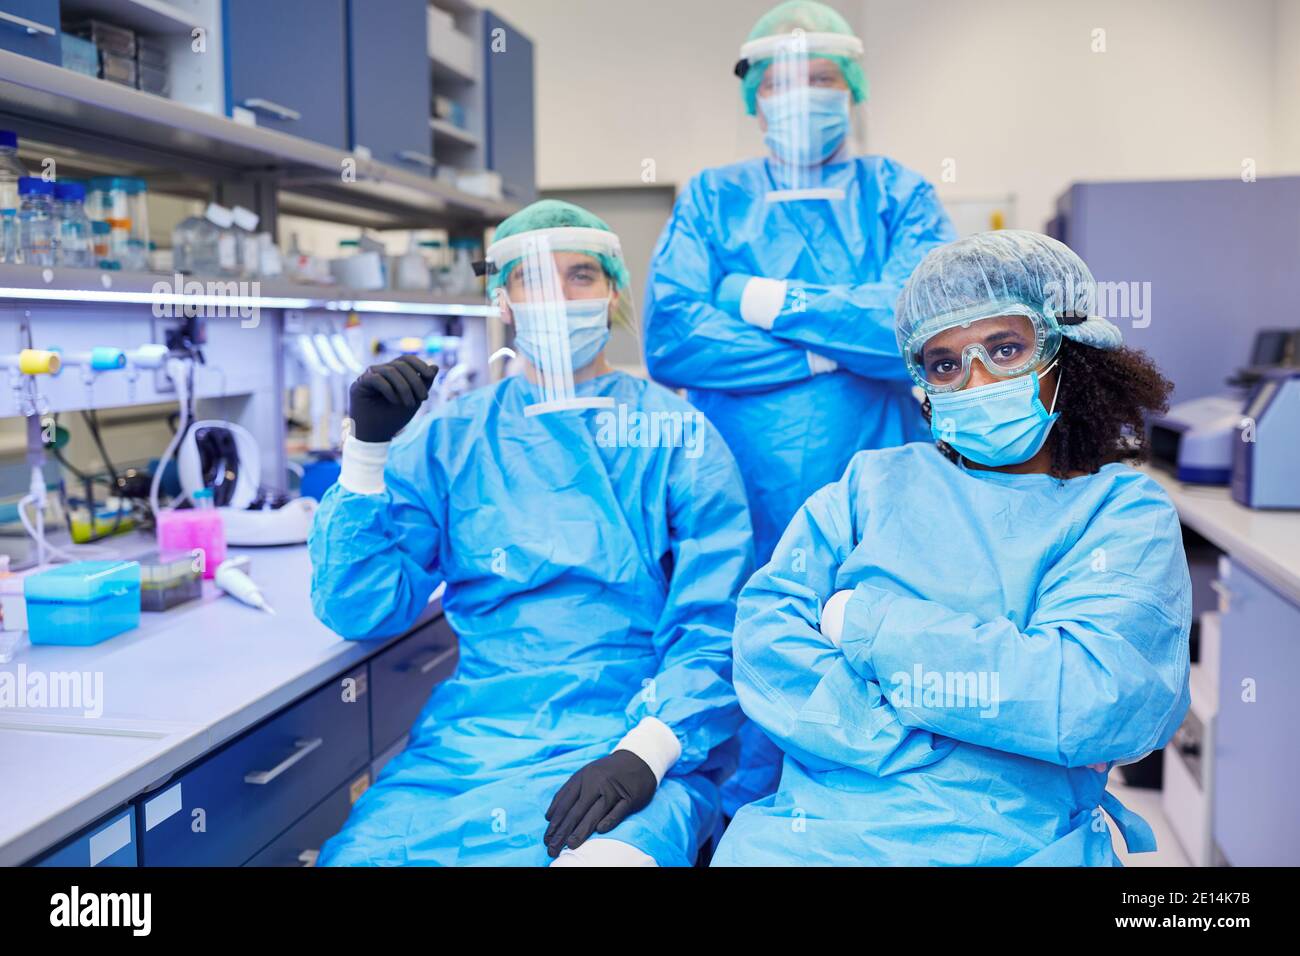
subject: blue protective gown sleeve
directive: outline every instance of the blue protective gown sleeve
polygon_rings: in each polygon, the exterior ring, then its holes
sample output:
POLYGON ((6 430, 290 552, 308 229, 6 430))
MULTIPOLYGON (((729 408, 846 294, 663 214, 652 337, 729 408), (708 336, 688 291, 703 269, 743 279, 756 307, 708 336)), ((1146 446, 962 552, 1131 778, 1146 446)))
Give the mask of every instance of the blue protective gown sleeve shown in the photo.
POLYGON ((820 631, 820 609, 834 591, 835 572, 853 546, 849 491, 856 474, 851 467, 839 481, 818 491, 800 508, 777 546, 770 562, 753 576, 741 593, 734 639, 735 685, 744 712, 786 752, 814 771, 849 767, 880 776, 930 764, 951 750, 953 742, 935 738, 929 731, 905 726, 890 707, 878 682, 855 671, 843 654, 820 631))
POLYGON ((1148 548, 1149 542, 1178 540, 1177 517, 1171 505, 1148 498, 1094 518, 1090 531, 1059 559, 1043 581, 1034 613, 1023 629, 1007 618, 986 621, 930 601, 859 583, 846 606, 841 648, 858 675, 890 682, 892 675, 933 672, 994 675, 998 692, 995 712, 943 705, 929 706, 924 694, 909 694, 895 712, 905 726, 1070 767, 1137 758, 1166 744, 1180 724, 1188 705, 1189 663, 1184 639, 1191 616, 1185 601, 1169 602, 1168 595, 1189 593, 1172 585, 1188 576, 1180 548, 1148 548), (1113 570, 1130 567, 1141 577, 1113 570), (1097 570, 1101 560, 1112 570, 1097 570))
POLYGON ((312 565, 312 603, 317 617, 335 632, 348 639, 382 638, 401 634, 413 626, 441 579, 436 560, 444 534, 445 516, 430 509, 428 502, 446 501, 432 456, 424 452, 429 418, 423 427, 412 428, 394 441, 385 473, 385 492, 363 496, 335 485, 324 495, 314 519, 308 542, 312 565), (420 487, 433 491, 420 494, 420 487))
POLYGON ((843 368, 867 378, 904 381, 910 377, 900 358, 895 334, 894 306, 911 272, 930 249, 956 238, 956 233, 931 185, 917 177, 915 187, 903 202, 890 230, 889 241, 879 281, 851 284, 824 284, 788 278, 785 303, 769 330, 775 338, 806 348, 833 360, 843 368))
POLYGON ((646 358, 648 371, 655 380, 673 387, 713 389, 734 392, 762 391, 780 384, 804 380, 811 376, 806 351, 746 322, 713 304, 715 288, 723 277, 710 246, 707 206, 700 177, 694 178, 679 198, 653 254, 646 298, 646 358))
POLYGON ((707 426, 703 434, 704 454, 692 460, 682 449, 675 450, 669 478, 668 515, 672 546, 672 570, 667 597, 656 628, 655 643, 661 654, 661 667, 653 682, 636 695, 627 710, 629 728, 646 716, 658 717, 674 732, 682 746, 682 754, 671 770, 673 774, 687 773, 701 764, 713 749, 735 734, 743 719, 732 685, 731 638, 735 617, 735 596, 753 568, 752 531, 739 470, 717 431, 707 426))

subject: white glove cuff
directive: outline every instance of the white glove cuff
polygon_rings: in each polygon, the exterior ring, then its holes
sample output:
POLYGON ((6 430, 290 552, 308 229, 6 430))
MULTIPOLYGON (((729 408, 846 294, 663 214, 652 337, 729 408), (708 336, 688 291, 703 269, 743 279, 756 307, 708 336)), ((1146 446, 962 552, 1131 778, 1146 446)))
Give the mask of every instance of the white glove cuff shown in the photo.
POLYGON ((836 371, 839 367, 837 362, 811 351, 807 351, 807 355, 810 372, 815 375, 836 371))
POLYGON ((384 471, 391 442, 365 442, 349 435, 344 441, 338 482, 345 490, 362 495, 381 494, 385 491, 384 471))
POLYGON ((741 296, 740 307, 741 317, 748 323, 769 331, 784 306, 788 282, 761 277, 754 277, 747 282, 741 296))
POLYGON ((839 647, 841 642, 845 615, 845 609, 848 601, 853 594, 853 590, 842 590, 834 593, 826 602, 822 610, 820 624, 821 633, 828 638, 834 646, 839 647))
POLYGON ((646 716, 626 734, 614 749, 629 751, 649 765, 659 783, 679 758, 681 754, 681 743, 671 729, 658 718, 646 716))

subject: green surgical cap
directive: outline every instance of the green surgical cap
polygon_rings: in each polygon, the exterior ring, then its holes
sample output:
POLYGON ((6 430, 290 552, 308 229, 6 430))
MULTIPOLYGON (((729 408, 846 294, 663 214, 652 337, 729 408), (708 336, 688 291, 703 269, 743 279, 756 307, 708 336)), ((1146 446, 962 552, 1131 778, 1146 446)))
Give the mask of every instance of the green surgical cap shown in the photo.
MULTIPOLYGON (((842 15, 832 8, 814 0, 787 0, 760 17, 748 36, 747 41, 791 33, 796 29, 801 29, 807 33, 830 33, 853 36, 853 31, 842 15)), ((860 103, 867 99, 868 83, 860 61, 837 55, 827 55, 823 58, 835 62, 839 67, 851 92, 853 102, 860 103)), ((747 114, 756 115, 758 89, 770 63, 770 58, 753 62, 742 81, 742 92, 747 114)))
MULTIPOLYGON (((543 229, 562 227, 584 227, 614 233, 606 222, 587 210, 574 204, 554 199, 544 199, 533 203, 505 219, 495 230, 494 240, 543 229)), ((590 254, 597 259, 618 290, 627 290, 631 279, 623 261, 607 254, 593 250, 590 254)), ((497 289, 504 286, 510 273, 520 260, 515 259, 488 278, 487 291, 490 298, 497 289)))

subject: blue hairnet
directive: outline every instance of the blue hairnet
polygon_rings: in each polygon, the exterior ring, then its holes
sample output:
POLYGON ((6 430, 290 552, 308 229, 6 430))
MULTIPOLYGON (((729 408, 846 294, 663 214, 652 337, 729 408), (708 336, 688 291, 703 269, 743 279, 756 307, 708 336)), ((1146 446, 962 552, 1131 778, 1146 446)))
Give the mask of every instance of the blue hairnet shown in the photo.
MULTIPOLYGON (((786 0, 761 17, 750 32, 747 41, 790 33, 798 28, 809 33, 830 33, 853 36, 853 31, 842 15, 832 8, 813 0, 786 0)), ((839 66, 852 95, 853 102, 859 103, 865 101, 868 91, 868 83, 861 64, 855 60, 839 55, 827 55, 821 58, 831 60, 839 66)), ((742 81, 742 93, 747 113, 755 116, 758 90, 771 59, 763 59, 753 62, 742 81)))
POLYGON ((968 321, 1007 313, 1008 307, 1023 306, 1057 324, 1063 337, 1106 351, 1122 347, 1122 333, 1113 323, 1095 314, 1096 283, 1086 264, 1066 245, 1045 235, 1025 230, 1001 230, 973 235, 931 250, 913 271, 898 300, 895 311, 896 337, 901 351, 918 333, 942 329, 957 316, 968 321))
MULTIPOLYGON (((542 229, 562 227, 585 227, 613 233, 612 229, 606 222, 587 210, 574 204, 554 199, 544 199, 533 203, 510 216, 496 228, 494 239, 499 240, 518 234, 542 229)), ((630 283, 630 276, 622 260, 594 250, 589 254, 599 261, 603 269, 619 291, 626 290, 630 283)), ((516 259, 508 263, 496 273, 489 276, 486 290, 489 297, 506 283, 510 273, 520 260, 516 259)))

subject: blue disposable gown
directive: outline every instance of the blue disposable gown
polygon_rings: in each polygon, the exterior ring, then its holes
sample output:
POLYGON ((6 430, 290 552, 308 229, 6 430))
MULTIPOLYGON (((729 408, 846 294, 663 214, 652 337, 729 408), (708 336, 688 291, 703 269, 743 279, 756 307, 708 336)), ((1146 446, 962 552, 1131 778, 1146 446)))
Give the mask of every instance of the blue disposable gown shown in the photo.
MULTIPOLYGON (((411 731, 409 744, 357 803, 345 828, 322 848, 321 864, 438 864, 545 865, 544 813, 557 789, 578 769, 609 752, 644 716, 656 716, 676 734, 683 751, 648 806, 605 835, 637 847, 663 865, 690 865, 721 819, 716 785, 741 717, 731 684, 730 641, 736 594, 753 565, 747 508, 735 462, 715 431, 707 427, 697 448, 646 447, 649 432, 620 434, 596 409, 525 417, 535 389, 519 376, 466 395, 398 438, 391 450, 382 495, 359 495, 335 486, 323 498, 311 536, 314 609, 323 622, 347 638, 369 638, 400 633, 414 622, 440 581, 447 581, 444 610, 461 643, 457 674, 436 689, 411 731)), ((579 396, 607 395, 630 412, 694 413, 687 404, 657 385, 616 372, 577 385, 579 396)))
POLYGON ((1088 765, 1137 758, 1169 741, 1189 706, 1190 581, 1176 511, 1155 481, 1120 463, 1071 480, 963 469, 925 443, 857 455, 841 481, 818 492, 799 511, 771 559, 742 590, 734 644, 736 689, 745 710, 786 752, 778 792, 739 811, 713 859, 719 865, 789 864, 884 865, 978 864, 1116 865, 1102 807, 1116 819, 1133 852, 1155 848, 1150 829, 1105 792, 1106 776, 1088 765), (832 593, 851 588, 838 649, 820 631, 821 608, 832 593))
MULTIPOLYGON (((910 273, 929 250, 957 236, 929 182, 887 157, 871 156, 826 167, 824 184, 845 189, 845 199, 768 203, 764 194, 778 187, 767 160, 758 159, 702 172, 682 192, 656 247, 647 288, 645 334, 647 368, 657 381, 689 389, 689 399, 717 426, 739 462, 750 505, 757 561, 762 565, 799 506, 817 489, 840 478, 853 453, 924 439, 929 434, 895 341, 893 307, 910 273), (719 294, 724 279, 738 275, 789 280, 785 306, 768 331, 743 321, 734 294, 719 294), (808 352, 839 363, 838 371, 813 375, 808 352)), ((723 790, 727 810, 773 791, 779 771, 779 751, 747 724, 740 772, 723 790)))

